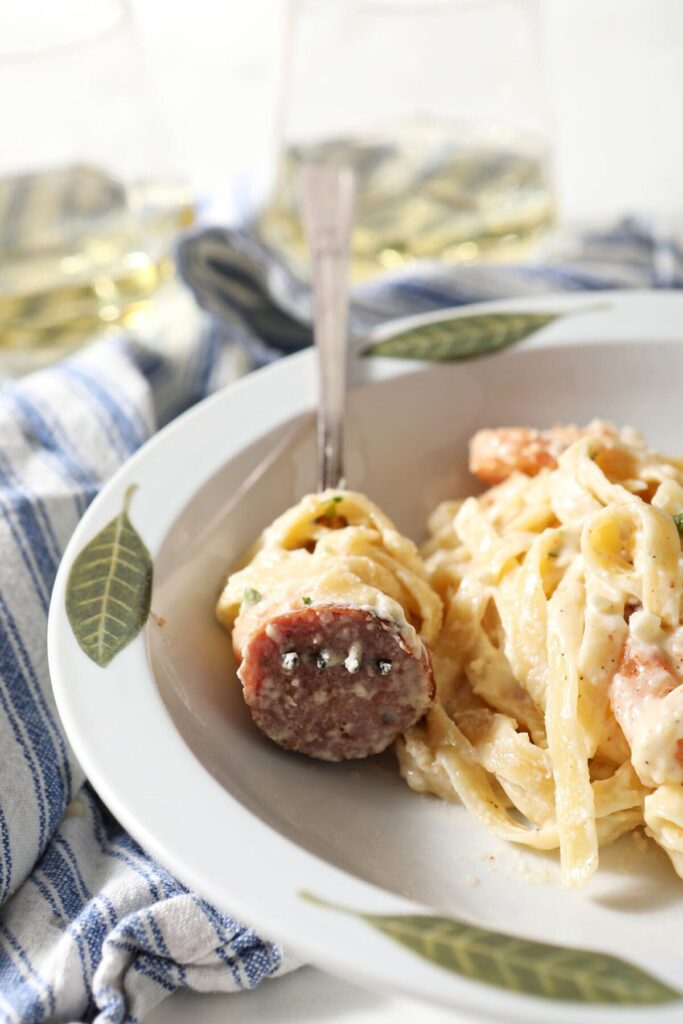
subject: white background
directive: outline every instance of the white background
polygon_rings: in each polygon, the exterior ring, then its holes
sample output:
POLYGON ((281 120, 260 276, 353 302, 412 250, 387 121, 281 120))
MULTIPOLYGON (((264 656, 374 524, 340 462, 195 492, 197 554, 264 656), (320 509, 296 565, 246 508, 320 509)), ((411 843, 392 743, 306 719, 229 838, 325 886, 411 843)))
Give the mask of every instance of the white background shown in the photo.
MULTIPOLYGON (((681 130, 681 104, 683 100, 683 2, 679 0, 545 0, 545 45, 557 146, 557 184, 561 215, 569 221, 608 220, 627 211, 679 219, 683 209, 683 134, 681 130)), ((240 205, 234 195, 271 160, 283 0, 131 0, 159 110, 169 130, 176 169, 189 179, 200 195, 211 198, 212 208, 228 216, 240 205)), ((176 995, 149 1018, 150 1024, 235 1020, 247 1024, 394 1024, 449 1022, 463 1024, 463 1019, 364 992, 309 968, 283 979, 267 983, 255 992, 223 997, 176 995)))
MULTIPOLYGON (((558 192, 561 211, 568 220, 605 219, 627 212, 683 214, 683 134, 680 127, 683 98, 683 3, 679 0, 543 0, 545 46, 551 102, 556 127, 558 192)), ((244 178, 262 168, 271 150, 278 71, 278 45, 281 35, 285 0, 193 0, 176 4, 167 0, 131 0, 149 59, 154 88, 171 131, 177 164, 201 190, 226 196, 237 178, 244 178)))

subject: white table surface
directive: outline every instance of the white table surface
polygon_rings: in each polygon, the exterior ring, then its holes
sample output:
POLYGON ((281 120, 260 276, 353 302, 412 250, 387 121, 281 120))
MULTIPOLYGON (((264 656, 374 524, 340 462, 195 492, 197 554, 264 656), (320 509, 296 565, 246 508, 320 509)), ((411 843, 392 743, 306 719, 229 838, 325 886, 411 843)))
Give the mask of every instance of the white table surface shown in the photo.
MULTIPOLYGON (((561 214, 567 221, 608 220, 626 211, 679 219, 683 213, 683 134, 679 129, 683 76, 683 3, 673 0, 544 0, 549 78, 557 132, 557 184, 561 214)), ((281 31, 284 0, 192 0, 191 4, 154 0, 132 0, 158 106, 168 126, 176 167, 204 195, 212 196, 212 209, 227 219, 240 207, 234 193, 262 172, 272 154, 278 43, 281 31)), ((438 1024, 468 1024, 464 1017, 367 992, 308 967, 245 994, 215 996, 177 993, 146 1019, 151 1024, 213 1024, 230 1019, 246 1024, 438 1024)))
POLYGON ((324 973, 312 967, 306 967, 278 979, 269 980, 253 991, 227 995, 201 996, 186 992, 176 993, 145 1019, 145 1024, 222 1024, 226 1021, 234 1021, 240 1024, 475 1024, 474 1019, 419 1003, 396 999, 368 992, 324 973))

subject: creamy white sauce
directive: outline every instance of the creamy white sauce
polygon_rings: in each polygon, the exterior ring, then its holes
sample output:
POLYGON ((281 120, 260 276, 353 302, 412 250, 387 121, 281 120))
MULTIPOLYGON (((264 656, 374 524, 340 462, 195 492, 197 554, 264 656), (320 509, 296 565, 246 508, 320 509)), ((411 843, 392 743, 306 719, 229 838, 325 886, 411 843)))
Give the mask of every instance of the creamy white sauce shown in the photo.
POLYGON ((362 658, 362 645, 357 641, 351 644, 348 655, 344 661, 344 665, 349 673, 354 673, 360 670, 362 658))
POLYGON ((632 636, 639 641, 646 644, 659 644, 662 638, 661 621, 659 617, 642 609, 640 609, 631 615, 629 622, 629 629, 632 636))

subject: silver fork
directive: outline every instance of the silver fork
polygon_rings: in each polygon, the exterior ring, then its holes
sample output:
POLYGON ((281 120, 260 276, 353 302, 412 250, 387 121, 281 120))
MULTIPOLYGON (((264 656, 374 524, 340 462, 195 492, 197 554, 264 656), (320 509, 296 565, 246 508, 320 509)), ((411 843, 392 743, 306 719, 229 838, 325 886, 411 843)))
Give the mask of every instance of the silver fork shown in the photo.
POLYGON ((314 313, 314 338, 318 356, 319 376, 318 431, 318 485, 320 490, 345 486, 344 457, 344 427, 347 381, 348 345, 347 331, 348 311, 348 262, 355 193, 354 173, 349 166, 309 162, 302 165, 299 176, 300 197, 303 219, 309 242, 314 313))

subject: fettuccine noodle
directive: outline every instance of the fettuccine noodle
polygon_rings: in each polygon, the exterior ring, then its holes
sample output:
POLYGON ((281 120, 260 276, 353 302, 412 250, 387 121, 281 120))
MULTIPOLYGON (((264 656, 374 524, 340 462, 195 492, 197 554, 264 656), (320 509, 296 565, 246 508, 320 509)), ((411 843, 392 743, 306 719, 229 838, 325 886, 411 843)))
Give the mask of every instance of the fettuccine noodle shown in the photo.
POLYGON ((422 551, 431 584, 444 603, 444 624, 431 649, 438 698, 426 718, 397 741, 402 774, 413 789, 460 801, 485 826, 500 837, 538 849, 560 849, 564 883, 576 886, 589 878, 598 866, 599 848, 640 825, 664 849, 683 878, 683 629, 681 623, 681 541, 676 517, 683 513, 683 461, 652 453, 635 432, 597 423, 583 431, 570 428, 542 435, 526 430, 489 432, 481 476, 494 481, 500 459, 507 464, 499 482, 480 496, 441 505, 431 517, 429 538, 422 551), (526 448, 515 473, 515 452, 523 439, 526 448))

